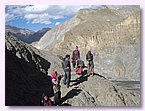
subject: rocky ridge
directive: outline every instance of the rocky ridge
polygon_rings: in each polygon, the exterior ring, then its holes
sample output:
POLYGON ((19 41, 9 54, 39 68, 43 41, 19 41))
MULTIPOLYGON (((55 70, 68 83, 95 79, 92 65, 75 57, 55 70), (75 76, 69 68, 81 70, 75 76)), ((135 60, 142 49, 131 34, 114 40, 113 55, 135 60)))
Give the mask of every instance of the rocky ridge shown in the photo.
POLYGON ((65 88, 67 87, 62 86, 62 101, 66 104, 74 106, 140 106, 140 92, 137 90, 127 90, 121 87, 120 87, 113 83, 108 80, 102 76, 98 74, 95 74, 94 77, 89 77, 85 76, 81 77, 78 77, 75 75, 72 76, 72 80, 70 89, 65 88))
POLYGON ((42 93, 48 93, 49 97, 53 96, 53 92, 51 80, 50 76, 47 76, 47 71, 50 67, 50 65, 52 64, 42 57, 41 56, 40 52, 38 51, 34 48, 25 43, 24 43, 11 35, 6 35, 5 44, 6 44, 5 51, 5 56, 6 54, 5 61, 6 59, 5 66, 6 71, 5 74, 5 90, 6 94, 5 99, 5 105, 8 106, 36 106, 34 105, 39 106, 40 104, 42 93))

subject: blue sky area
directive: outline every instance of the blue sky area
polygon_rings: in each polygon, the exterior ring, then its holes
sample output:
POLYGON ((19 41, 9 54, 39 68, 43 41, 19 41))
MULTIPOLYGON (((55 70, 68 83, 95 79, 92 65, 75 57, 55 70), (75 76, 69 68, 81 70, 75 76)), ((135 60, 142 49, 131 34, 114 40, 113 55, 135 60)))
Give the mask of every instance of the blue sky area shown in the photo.
POLYGON ((4 24, 14 26, 16 27, 23 28, 35 31, 41 30, 43 28, 48 28, 46 27, 53 28, 61 24, 67 20, 68 20, 74 16, 77 12, 79 10, 85 8, 96 8, 99 6, 89 5, 82 5, 72 6, 54 5, 7 5, 5 8, 5 19, 6 23, 4 24))
POLYGON ((9 25, 21 28, 23 28, 35 31, 41 30, 43 28, 49 28, 47 27, 52 28, 53 28, 57 26, 58 23, 58 25, 66 21, 67 20, 68 20, 74 16, 68 16, 68 17, 57 19, 56 20, 52 18, 48 19, 52 22, 51 24, 47 24, 35 23, 30 23, 32 22, 27 23, 27 20, 23 18, 19 18, 11 20, 7 22, 6 21, 6 25, 9 25))

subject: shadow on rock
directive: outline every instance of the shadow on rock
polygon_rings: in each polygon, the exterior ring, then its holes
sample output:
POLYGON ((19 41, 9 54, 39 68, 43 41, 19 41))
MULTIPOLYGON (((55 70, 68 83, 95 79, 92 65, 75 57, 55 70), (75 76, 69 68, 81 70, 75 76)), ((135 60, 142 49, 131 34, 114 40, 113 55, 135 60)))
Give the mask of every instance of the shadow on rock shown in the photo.
POLYGON ((71 106, 73 105, 67 104, 69 103, 65 103, 60 106, 71 106))
POLYGON ((75 79, 76 80, 71 80, 71 82, 76 82, 70 86, 74 86, 84 82, 87 81, 89 76, 87 74, 87 70, 86 70, 81 74, 83 75, 79 75, 81 76, 75 79))
MULTIPOLYGON (((5 57, 6 61, 5 62, 5 100, 5 105, 8 106, 39 106, 40 104, 40 100, 43 92, 47 92, 47 93, 50 97, 53 96, 53 88, 51 80, 51 77, 50 77, 46 75, 36 68, 36 65, 26 61, 22 58, 21 59, 16 56, 15 54, 10 51, 6 49, 5 52, 6 56, 5 57)), ((43 59, 43 63, 49 64, 51 63, 47 63, 48 62, 43 59)), ((38 59, 41 60, 42 60, 42 58, 38 59)), ((29 60, 31 60, 30 58, 29 60)))
MULTIPOLYGON (((37 61, 41 61, 39 63, 41 65, 41 68, 39 67, 39 70, 41 70, 42 72, 47 74, 48 69, 50 68, 51 65, 52 64, 40 56, 36 54, 34 54, 34 57, 36 57, 37 58, 37 61), (42 69, 41 69, 42 68, 42 69)), ((36 64, 36 63, 35 63, 36 64)))
POLYGON ((72 81, 72 82, 76 82, 70 86, 75 86, 88 80, 88 76, 84 76, 86 77, 82 76, 78 78, 72 81))
POLYGON ((102 78, 107 79, 105 77, 99 74, 95 73, 93 74, 102 78))
POLYGON ((73 98, 73 97, 78 95, 82 90, 80 89, 74 89, 70 90, 64 97, 63 96, 61 100, 62 102, 62 103, 68 99, 73 98))

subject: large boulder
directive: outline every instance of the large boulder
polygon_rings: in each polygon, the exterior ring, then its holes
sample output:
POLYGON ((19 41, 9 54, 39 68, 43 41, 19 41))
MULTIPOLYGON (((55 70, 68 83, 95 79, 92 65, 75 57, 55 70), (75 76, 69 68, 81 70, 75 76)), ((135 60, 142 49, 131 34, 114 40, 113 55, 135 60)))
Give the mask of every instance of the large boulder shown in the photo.
MULTIPOLYGON (((132 89, 130 89, 120 86, 122 85, 117 86, 115 83, 108 80, 102 76, 98 74, 96 74, 92 77, 87 77, 87 76, 76 78, 75 76, 72 80, 70 89, 66 89, 66 88, 62 86, 62 93, 63 97, 62 98, 63 104, 66 104, 74 106, 139 106, 141 105, 140 92, 139 90, 132 87, 132 89)), ((125 82, 121 83, 119 83, 123 85, 125 82)), ((130 83, 128 80, 128 84, 130 83)))

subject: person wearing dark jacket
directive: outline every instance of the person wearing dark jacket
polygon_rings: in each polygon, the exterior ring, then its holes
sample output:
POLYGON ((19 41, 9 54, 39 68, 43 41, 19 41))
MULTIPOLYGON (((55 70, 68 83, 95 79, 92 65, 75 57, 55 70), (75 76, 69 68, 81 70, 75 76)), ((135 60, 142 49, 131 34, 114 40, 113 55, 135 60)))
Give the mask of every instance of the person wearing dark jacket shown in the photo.
POLYGON ((89 52, 88 50, 88 53, 86 55, 86 59, 88 62, 88 66, 87 64, 88 68, 88 74, 93 76, 94 74, 94 68, 93 55, 90 50, 89 52))
POLYGON ((66 55, 66 56, 63 62, 63 69, 65 73, 64 76, 64 85, 68 86, 66 87, 68 88, 70 84, 71 74, 71 70, 70 59, 70 55, 66 55))
POLYGON ((78 50, 78 46, 75 46, 77 47, 73 50, 72 57, 72 62, 73 68, 75 68, 77 60, 80 59, 80 51, 78 50))

